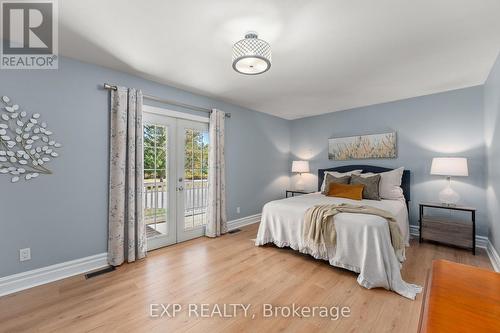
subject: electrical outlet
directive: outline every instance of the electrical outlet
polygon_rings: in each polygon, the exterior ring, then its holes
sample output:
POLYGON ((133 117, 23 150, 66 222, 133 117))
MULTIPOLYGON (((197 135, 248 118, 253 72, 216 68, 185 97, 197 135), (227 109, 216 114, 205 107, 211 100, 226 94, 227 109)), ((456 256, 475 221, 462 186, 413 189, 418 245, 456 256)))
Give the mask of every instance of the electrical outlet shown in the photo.
POLYGON ((240 207, 237 207, 236 209, 236 213, 239 214, 240 214, 240 207))
POLYGON ((24 261, 31 260, 31 252, 30 248, 23 248, 25 249, 20 249, 19 252, 20 261, 24 261))

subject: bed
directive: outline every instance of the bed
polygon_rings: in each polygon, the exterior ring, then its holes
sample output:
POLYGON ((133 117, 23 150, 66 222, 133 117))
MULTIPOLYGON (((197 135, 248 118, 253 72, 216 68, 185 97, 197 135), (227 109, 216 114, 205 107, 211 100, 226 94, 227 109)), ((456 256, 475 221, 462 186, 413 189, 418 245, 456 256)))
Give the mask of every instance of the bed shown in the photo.
MULTIPOLYGON (((341 213, 335 216, 335 229, 337 233, 336 248, 325 253, 318 253, 305 246, 302 237, 304 221, 304 215, 308 208, 319 204, 338 203, 362 204, 386 210, 394 214, 407 246, 409 245, 409 227, 407 202, 410 198, 410 172, 406 169, 403 174, 401 186, 405 199, 395 200, 364 200, 360 201, 326 196, 319 192, 270 202, 263 207, 262 216, 255 244, 259 246, 272 243, 279 247, 289 247, 293 249, 310 255, 317 259, 327 260, 333 266, 344 268, 359 274, 357 280, 360 285, 368 289, 380 287, 393 291, 409 299, 415 299, 417 293, 421 292, 421 287, 404 281, 401 276, 400 270, 405 259, 404 253, 397 255, 391 243, 391 238, 387 221, 381 217, 373 215, 346 213, 341 213)), ((346 172, 359 169, 365 172, 379 173, 392 170, 387 168, 363 165, 352 165, 318 170, 318 190, 321 186, 325 173, 329 171, 346 172)))

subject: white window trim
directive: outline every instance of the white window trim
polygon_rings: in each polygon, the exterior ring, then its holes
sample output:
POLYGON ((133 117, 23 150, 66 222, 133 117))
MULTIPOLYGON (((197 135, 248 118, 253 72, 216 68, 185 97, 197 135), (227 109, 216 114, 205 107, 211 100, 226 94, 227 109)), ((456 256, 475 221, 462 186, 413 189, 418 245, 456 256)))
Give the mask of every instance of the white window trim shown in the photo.
POLYGON ((148 105, 143 105, 143 112, 145 112, 167 116, 175 118, 190 120, 206 123, 209 123, 209 117, 200 116, 182 112, 170 110, 165 108, 156 107, 148 105))

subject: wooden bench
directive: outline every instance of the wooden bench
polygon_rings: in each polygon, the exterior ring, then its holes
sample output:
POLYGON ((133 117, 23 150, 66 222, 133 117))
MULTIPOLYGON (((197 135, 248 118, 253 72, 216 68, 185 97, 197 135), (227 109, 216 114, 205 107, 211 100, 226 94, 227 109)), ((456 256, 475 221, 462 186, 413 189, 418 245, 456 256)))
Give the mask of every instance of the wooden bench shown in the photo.
POLYGON ((443 260, 435 260, 427 279, 424 300, 422 306, 419 328, 419 332, 424 333, 448 332, 452 333, 467 332, 479 333, 484 332, 492 333, 500 332, 500 274, 484 269, 443 260))

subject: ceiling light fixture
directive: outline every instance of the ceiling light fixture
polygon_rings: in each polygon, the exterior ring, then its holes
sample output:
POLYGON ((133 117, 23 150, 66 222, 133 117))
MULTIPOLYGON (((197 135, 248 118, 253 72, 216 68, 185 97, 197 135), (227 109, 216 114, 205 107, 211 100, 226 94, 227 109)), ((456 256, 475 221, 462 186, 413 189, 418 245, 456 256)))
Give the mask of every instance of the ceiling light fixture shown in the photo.
POLYGON ((271 47, 267 42, 258 38, 258 34, 255 32, 248 32, 243 40, 236 42, 233 47, 233 69, 239 73, 247 75, 256 75, 261 74, 269 70, 271 66, 271 47))

